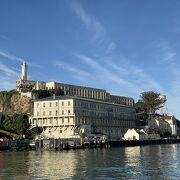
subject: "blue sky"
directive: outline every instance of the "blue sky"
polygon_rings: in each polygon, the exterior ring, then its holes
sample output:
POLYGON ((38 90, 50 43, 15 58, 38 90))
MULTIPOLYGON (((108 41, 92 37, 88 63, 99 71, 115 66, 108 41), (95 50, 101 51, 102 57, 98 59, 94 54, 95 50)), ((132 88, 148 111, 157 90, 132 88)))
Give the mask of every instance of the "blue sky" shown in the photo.
POLYGON ((128 96, 138 99, 141 92, 148 91, 155 91, 167 96, 167 105, 169 114, 173 114, 180 119, 180 33, 180 0, 153 0, 149 1, 141 0, 101 0, 97 1, 93 0, 74 1, 66 0, 33 0, 29 1, 19 0, 14 1, 6 0, 0 0, 0 90, 5 89, 11 89, 15 88, 15 80, 19 75, 21 62, 25 60, 28 64, 28 78, 33 80, 52 81, 56 81, 79 85, 102 88, 113 94, 128 96))

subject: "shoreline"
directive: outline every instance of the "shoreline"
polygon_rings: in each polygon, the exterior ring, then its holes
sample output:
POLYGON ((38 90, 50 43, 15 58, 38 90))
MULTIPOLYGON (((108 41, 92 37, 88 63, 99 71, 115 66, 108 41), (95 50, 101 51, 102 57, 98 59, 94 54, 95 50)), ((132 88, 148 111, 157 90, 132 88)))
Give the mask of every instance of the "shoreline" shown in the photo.
POLYGON ((73 150, 83 149, 100 148, 104 148, 123 147, 142 146, 149 145, 168 144, 176 144, 180 143, 180 139, 167 139, 149 140, 115 140, 109 141, 102 143, 103 142, 97 143, 91 143, 80 145, 74 144, 73 146, 72 144, 70 145, 68 141, 63 141, 65 142, 61 143, 58 144, 56 139, 37 140, 34 145, 30 145, 30 140, 26 139, 24 140, 11 140, 4 142, 0 142, 0 151, 21 151, 40 150, 50 150, 59 151, 70 150, 75 149, 73 150), (46 141, 46 144, 43 143, 43 141, 46 141))

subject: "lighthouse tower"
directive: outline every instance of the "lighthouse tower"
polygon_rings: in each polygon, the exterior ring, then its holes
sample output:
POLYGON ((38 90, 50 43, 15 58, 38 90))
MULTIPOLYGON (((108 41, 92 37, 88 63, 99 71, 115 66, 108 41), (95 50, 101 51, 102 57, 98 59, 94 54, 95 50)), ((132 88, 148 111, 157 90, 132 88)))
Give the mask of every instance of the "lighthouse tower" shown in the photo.
POLYGON ((27 66, 25 62, 23 62, 22 66, 21 79, 21 80, 26 81, 27 81, 27 66))

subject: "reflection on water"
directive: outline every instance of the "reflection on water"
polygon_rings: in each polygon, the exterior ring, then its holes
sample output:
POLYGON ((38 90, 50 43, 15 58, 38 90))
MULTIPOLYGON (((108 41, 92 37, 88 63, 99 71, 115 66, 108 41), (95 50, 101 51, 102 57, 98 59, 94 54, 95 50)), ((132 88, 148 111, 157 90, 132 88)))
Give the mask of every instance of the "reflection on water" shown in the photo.
POLYGON ((29 165, 28 174, 34 175, 32 176, 35 177, 42 177, 44 180, 45 176, 47 178, 53 179, 58 177, 63 179, 67 177, 72 177, 75 173, 75 166, 77 165, 76 154, 73 152, 64 153, 56 152, 51 152, 46 151, 42 152, 31 152, 28 157, 29 159, 29 165))
POLYGON ((0 179, 11 179, 24 180, 29 179, 66 179, 178 179, 180 176, 180 156, 177 151, 180 151, 180 145, 174 144, 168 145, 157 145, 147 146, 127 147, 121 148, 99 149, 89 149, 83 150, 58 152, 48 151, 15 152, 0 152, 0 179))

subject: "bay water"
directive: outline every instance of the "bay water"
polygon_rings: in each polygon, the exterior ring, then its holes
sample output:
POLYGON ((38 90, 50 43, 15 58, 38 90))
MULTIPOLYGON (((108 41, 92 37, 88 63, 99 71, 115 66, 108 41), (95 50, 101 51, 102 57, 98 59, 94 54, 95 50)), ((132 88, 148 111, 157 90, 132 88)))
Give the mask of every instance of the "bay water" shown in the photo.
POLYGON ((10 152, 8 151, 0 152, 0 180, 4 180, 8 179, 13 180, 41 180, 76 179, 100 179, 98 180, 107 179, 109 180, 120 179, 180 179, 180 144, 164 144, 160 145, 153 145, 129 147, 124 147, 104 149, 95 149, 73 150, 59 152, 61 151, 38 151, 10 152))

